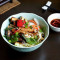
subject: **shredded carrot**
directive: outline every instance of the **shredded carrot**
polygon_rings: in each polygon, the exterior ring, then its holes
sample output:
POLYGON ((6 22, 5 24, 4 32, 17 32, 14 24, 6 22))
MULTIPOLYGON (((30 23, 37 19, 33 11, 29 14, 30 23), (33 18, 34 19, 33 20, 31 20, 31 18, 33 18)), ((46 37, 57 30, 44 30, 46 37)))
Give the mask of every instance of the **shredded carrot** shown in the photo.
POLYGON ((35 24, 36 25, 38 24, 33 20, 29 20, 29 22, 31 22, 35 24))
POLYGON ((32 25, 33 28, 38 30, 38 27, 36 25, 32 25))
POLYGON ((40 26, 32 25, 33 28, 37 30, 38 30, 39 27, 40 29, 40 26))
POLYGON ((40 28, 40 26, 37 27, 40 28))

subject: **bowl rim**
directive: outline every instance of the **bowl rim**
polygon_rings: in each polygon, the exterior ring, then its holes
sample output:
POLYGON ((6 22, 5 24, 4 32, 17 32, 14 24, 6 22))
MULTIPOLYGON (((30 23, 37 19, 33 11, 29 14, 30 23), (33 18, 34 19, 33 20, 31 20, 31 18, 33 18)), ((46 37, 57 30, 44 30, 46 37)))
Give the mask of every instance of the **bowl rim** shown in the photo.
MULTIPOLYGON (((54 14, 50 14, 47 19, 48 24, 52 27, 58 29, 60 29, 59 27, 56 27, 52 25, 48 22, 49 17, 52 15, 60 14, 60 13, 52 13, 54 14)), ((59 19, 58 17, 57 19, 59 19)), ((54 19, 55 19, 55 18, 54 17, 54 19)))
MULTIPOLYGON (((7 44, 14 47, 19 48, 32 48, 37 46, 44 42, 48 37, 49 35, 49 26, 47 22, 46 23, 45 19, 38 15, 34 13, 30 13, 23 12, 19 13, 18 14, 23 14, 21 13, 26 14, 32 14, 37 16, 44 20, 44 21, 48 27, 48 33, 44 40, 42 40, 44 41, 34 46, 30 47, 19 47, 14 45, 7 41, 7 40, 4 36, 3 37, 1 32, 1 35, 2 37, 7 44)), ((1 26, 1 30, 2 28, 3 24, 9 17, 14 16, 12 15, 8 17, 8 18, 4 20, 1 26)), ((17 15, 17 14, 13 14, 16 15, 17 15)))

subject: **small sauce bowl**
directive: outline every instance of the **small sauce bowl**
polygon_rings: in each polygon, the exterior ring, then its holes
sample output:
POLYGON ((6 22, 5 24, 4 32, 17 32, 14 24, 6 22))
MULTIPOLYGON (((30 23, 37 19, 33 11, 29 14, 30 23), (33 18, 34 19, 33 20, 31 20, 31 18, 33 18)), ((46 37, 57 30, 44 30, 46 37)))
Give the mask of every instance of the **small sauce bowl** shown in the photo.
POLYGON ((60 27, 56 27, 52 25, 51 26, 51 21, 55 19, 60 19, 60 13, 54 13, 50 15, 49 14, 47 21, 52 30, 56 32, 60 32, 60 27))

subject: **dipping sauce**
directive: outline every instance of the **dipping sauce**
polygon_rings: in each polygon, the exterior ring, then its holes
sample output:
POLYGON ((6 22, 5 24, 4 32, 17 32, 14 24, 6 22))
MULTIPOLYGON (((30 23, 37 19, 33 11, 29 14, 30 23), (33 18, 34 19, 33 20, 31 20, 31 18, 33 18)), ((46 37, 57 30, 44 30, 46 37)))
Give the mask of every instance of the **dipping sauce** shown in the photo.
POLYGON ((50 24, 55 27, 60 27, 60 19, 53 19, 50 24))

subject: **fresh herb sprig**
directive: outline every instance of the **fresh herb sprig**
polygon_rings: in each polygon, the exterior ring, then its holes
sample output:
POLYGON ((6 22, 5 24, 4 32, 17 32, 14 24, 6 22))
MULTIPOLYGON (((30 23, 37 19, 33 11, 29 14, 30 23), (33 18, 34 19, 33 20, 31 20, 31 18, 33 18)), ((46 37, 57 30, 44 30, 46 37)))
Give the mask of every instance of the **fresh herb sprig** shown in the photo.
POLYGON ((27 27, 28 29, 28 23, 30 22, 27 22, 24 24, 26 29, 27 27))
POLYGON ((13 36, 12 34, 9 38, 7 35, 3 36, 7 39, 9 39, 7 40, 11 43, 14 43, 19 40, 17 39, 20 37, 17 31, 13 36))

